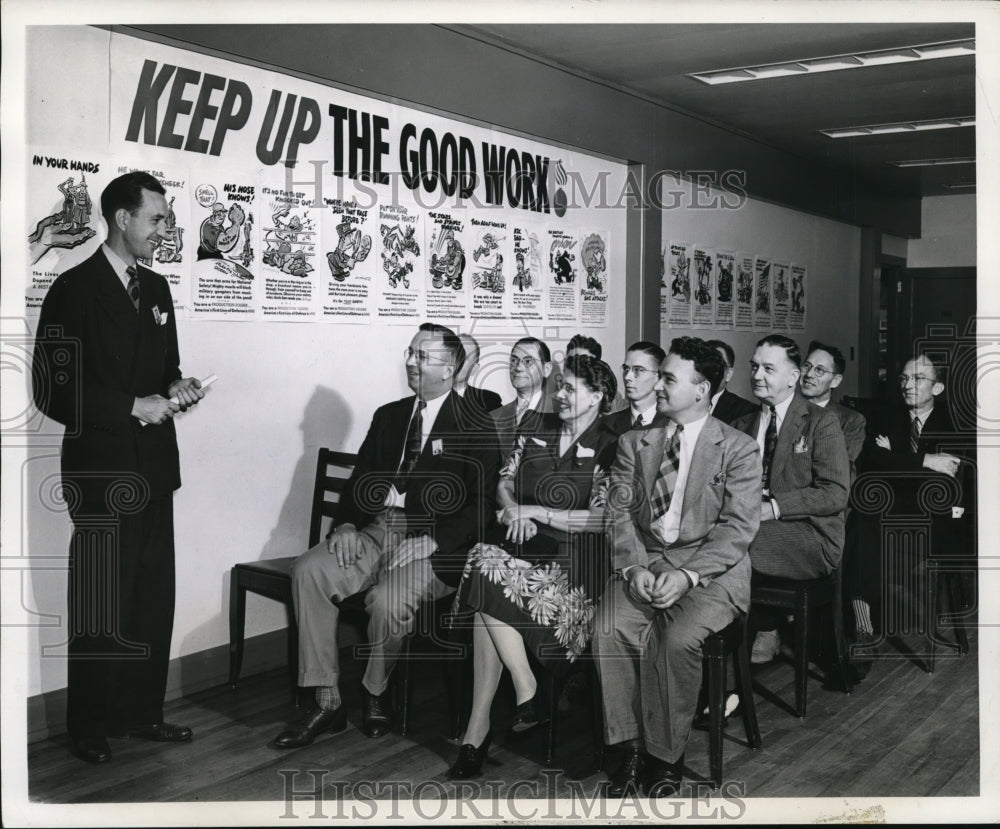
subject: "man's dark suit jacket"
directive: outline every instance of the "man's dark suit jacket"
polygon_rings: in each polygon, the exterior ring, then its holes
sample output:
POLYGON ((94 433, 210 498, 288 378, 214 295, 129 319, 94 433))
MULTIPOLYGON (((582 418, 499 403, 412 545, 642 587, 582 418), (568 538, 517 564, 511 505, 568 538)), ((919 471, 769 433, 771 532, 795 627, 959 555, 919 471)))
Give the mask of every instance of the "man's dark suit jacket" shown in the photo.
POLYGON ((484 412, 490 412, 500 407, 502 402, 500 395, 491 390, 470 386, 466 388, 464 399, 466 403, 479 409, 484 412))
POLYGON ((142 478, 151 498, 166 496, 181 485, 174 422, 143 426, 131 413, 135 398, 154 394, 167 395, 169 386, 181 377, 174 312, 167 280, 152 271, 139 268, 140 304, 138 312, 100 247, 92 256, 56 279, 44 300, 38 325, 33 368, 34 398, 40 410, 66 427, 62 452, 63 480, 77 487, 87 508, 103 506, 109 482, 117 477, 142 478), (158 325, 153 308, 159 309, 161 321, 158 325))
MULTIPOLYGON (((430 558, 436 575, 447 584, 457 585, 464 567, 467 551, 482 538, 483 528, 495 509, 495 489, 499 473, 499 456, 491 439, 485 440, 480 432, 469 427, 470 420, 461 397, 451 391, 443 404, 410 477, 405 499, 405 512, 409 527, 434 539, 439 549, 430 558)), ((338 507, 337 524, 350 523, 362 530, 381 511, 400 464, 407 430, 414 407, 415 397, 411 396, 382 406, 375 413, 338 507)))
POLYGON ((830 401, 825 408, 835 414, 843 432, 850 462, 852 484, 856 477, 856 465, 865 441, 866 425, 866 420, 860 412, 838 403, 830 401))
MULTIPOLYGON (((619 436, 632 429, 632 413, 630 407, 626 409, 608 414, 604 416, 603 421, 606 427, 615 434, 619 436)), ((668 418, 656 411, 652 423, 648 424, 644 424, 641 428, 666 427, 668 424, 668 418)))
POLYGON ((759 409, 759 405, 728 391, 724 389, 711 415, 731 426, 738 418, 755 413, 759 409))
POLYGON ((491 411, 490 416, 494 425, 501 458, 505 460, 514 447, 518 434, 532 434, 538 429, 542 422, 544 414, 553 412, 553 405, 552 398, 543 392, 540 398, 538 410, 530 409, 524 413, 520 425, 516 421, 516 399, 491 411))

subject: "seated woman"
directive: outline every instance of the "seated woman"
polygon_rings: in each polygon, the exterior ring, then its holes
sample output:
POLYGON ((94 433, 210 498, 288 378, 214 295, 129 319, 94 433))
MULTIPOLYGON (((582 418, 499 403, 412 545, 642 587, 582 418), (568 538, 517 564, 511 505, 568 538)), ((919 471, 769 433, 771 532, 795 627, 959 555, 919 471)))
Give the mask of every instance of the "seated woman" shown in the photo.
POLYGON ((607 478, 617 447, 617 436, 605 427, 601 415, 607 413, 618 389, 614 375, 607 363, 583 355, 567 358, 555 402, 557 412, 545 414, 536 432, 521 436, 503 469, 497 491, 499 523, 491 542, 478 544, 470 553, 455 603, 473 612, 474 682, 472 709, 458 760, 448 773, 453 779, 478 776, 490 741, 490 710, 504 666, 512 673, 517 705, 512 730, 523 731, 543 721, 535 701, 537 684, 528 659, 528 647, 547 669, 561 672, 588 646, 597 591, 603 587, 604 569, 599 560, 603 546, 603 512, 607 478))

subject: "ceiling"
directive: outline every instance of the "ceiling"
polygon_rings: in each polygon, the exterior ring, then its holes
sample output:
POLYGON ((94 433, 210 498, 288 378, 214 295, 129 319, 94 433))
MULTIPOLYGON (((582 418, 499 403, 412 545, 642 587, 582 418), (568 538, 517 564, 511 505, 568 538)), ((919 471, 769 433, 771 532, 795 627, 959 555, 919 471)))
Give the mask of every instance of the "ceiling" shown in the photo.
POLYGON ((975 56, 962 56, 711 86, 689 77, 688 73, 880 50, 975 37, 974 23, 926 24, 767 24, 463 25, 450 28, 611 85, 791 153, 876 182, 889 193, 911 196, 975 193, 975 163, 922 167, 896 168, 894 161, 975 157, 975 127, 967 127, 832 139, 817 130, 971 116, 975 113, 975 56))

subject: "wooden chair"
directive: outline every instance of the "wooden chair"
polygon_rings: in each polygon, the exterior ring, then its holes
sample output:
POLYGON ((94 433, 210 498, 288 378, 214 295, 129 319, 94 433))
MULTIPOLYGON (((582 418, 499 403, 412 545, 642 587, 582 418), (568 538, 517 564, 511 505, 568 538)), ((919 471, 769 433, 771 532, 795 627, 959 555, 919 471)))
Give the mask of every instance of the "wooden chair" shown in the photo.
POLYGON ((751 604, 793 613, 794 620, 795 714, 800 718, 805 718, 809 652, 809 628, 814 610, 824 607, 830 608, 832 638, 835 646, 835 656, 844 692, 850 695, 852 688, 844 629, 841 572, 838 568, 825 577, 809 580, 794 580, 763 576, 754 573, 751 590, 751 604))

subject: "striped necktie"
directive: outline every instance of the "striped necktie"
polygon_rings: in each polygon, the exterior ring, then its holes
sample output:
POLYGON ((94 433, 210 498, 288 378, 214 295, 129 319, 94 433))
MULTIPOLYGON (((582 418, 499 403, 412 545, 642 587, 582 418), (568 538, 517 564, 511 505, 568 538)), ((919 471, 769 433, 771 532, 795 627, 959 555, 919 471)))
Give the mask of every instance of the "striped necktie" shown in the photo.
POLYGON ((422 433, 422 413, 426 406, 426 401, 419 400, 414 414, 410 422, 406 436, 404 454, 394 484, 397 491, 401 494, 405 493, 408 486, 409 479, 413 469, 421 453, 422 433))
POLYGON ((910 438, 910 447, 911 453, 916 454, 919 452, 919 440, 921 432, 921 423, 918 417, 914 416, 911 421, 910 438))
POLYGON ((140 286, 137 271, 133 265, 126 268, 126 273, 129 277, 127 288, 128 294, 136 311, 138 312, 140 301, 140 286))
POLYGON ((770 496, 770 486, 771 468, 776 446, 778 433, 776 411, 774 406, 769 406, 769 421, 765 431, 764 450, 762 461, 763 470, 762 474, 763 496, 770 496))
POLYGON ((677 481, 679 468, 681 434, 684 426, 678 424, 665 449, 657 478, 655 482, 651 502, 651 513, 653 522, 657 520, 668 512, 677 481))

